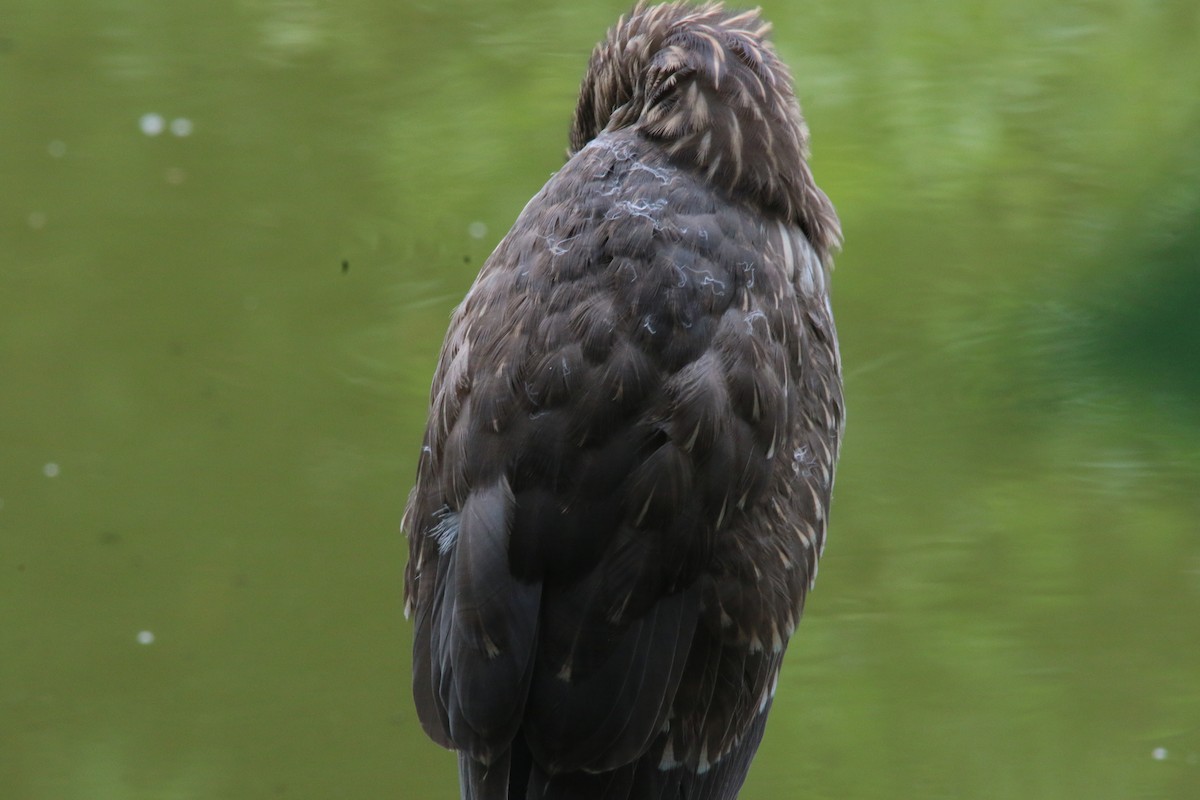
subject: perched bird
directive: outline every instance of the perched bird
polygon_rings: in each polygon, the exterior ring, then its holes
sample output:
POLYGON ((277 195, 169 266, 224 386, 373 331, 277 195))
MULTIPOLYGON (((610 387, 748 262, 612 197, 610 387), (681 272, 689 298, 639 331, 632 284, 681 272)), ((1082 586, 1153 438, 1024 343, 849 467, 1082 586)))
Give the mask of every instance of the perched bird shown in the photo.
POLYGON ((762 736, 786 645, 795 630, 822 551, 843 421, 840 362, 828 291, 832 250, 840 244, 839 220, 806 163, 809 140, 787 69, 765 37, 769 27, 757 14, 705 4, 638 5, 613 27, 591 55, 570 133, 569 160, 529 202, 454 312, 433 379, 428 425, 404 524, 411 545, 406 574, 406 613, 414 618, 413 691, 420 722, 433 741, 458 751, 462 798, 735 798, 762 736))

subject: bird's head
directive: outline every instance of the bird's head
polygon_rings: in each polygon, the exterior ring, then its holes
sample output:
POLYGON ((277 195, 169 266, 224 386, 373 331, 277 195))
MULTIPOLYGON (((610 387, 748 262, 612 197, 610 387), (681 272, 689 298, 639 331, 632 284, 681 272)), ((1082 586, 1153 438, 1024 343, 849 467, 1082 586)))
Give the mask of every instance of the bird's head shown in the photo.
POLYGON ((583 81, 570 135, 570 151, 573 155, 603 131, 633 129, 660 145, 679 166, 692 169, 734 198, 797 224, 824 258, 840 243, 840 225, 831 203, 815 183, 807 162, 809 135, 794 92, 791 75, 766 37, 770 27, 756 11, 728 11, 719 3, 696 5, 678 2, 650 7, 640 1, 628 15, 623 16, 594 50, 583 81))

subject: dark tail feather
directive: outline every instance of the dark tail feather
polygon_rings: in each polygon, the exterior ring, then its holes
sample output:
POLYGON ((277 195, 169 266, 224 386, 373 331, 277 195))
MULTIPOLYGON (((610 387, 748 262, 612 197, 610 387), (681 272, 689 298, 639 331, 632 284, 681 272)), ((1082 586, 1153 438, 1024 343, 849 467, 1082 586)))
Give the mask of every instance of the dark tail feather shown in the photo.
POLYGON ((769 705, 759 713, 737 746, 723 758, 703 773, 695 773, 684 767, 667 770, 658 769, 658 757, 645 756, 638 761, 615 770, 596 774, 580 772, 550 775, 534 763, 522 736, 518 736, 510 750, 497 758, 488 766, 459 754, 462 800, 736 800, 764 731, 769 705))
POLYGON ((487 766, 459 752, 459 769, 462 800, 508 800, 513 797, 522 800, 532 796, 529 791, 533 762, 523 736, 518 736, 508 751, 498 756, 487 766))
POLYGON ((509 800, 510 756, 507 752, 496 757, 491 764, 486 765, 472 759, 463 753, 459 753, 459 772, 461 792, 461 800, 509 800))
POLYGON ((763 735, 771 703, 769 701, 753 721, 738 744, 719 761, 703 773, 685 773, 677 795, 668 796, 696 800, 736 800, 763 735))
POLYGON ((632 779, 632 770, 627 766, 614 771, 596 774, 591 774, 578 772, 559 775, 549 775, 535 766, 532 774, 528 794, 524 800, 605 800, 611 798, 628 798, 632 779))
MULTIPOLYGON (((579 772, 556 775, 550 775, 533 762, 523 737, 518 737, 511 750, 488 765, 484 765, 464 755, 459 754, 461 800, 663 800, 677 796, 654 789, 643 780, 637 780, 637 764, 632 764, 614 771, 596 774, 579 772)), ((650 772, 646 777, 659 777, 650 772)))

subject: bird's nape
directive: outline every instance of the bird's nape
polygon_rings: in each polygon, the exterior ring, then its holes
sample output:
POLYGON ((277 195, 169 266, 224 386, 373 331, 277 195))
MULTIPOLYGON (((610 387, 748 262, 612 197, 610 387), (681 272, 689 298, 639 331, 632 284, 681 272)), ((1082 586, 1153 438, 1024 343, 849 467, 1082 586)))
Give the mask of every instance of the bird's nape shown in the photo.
POLYGON ((682 162, 703 173, 707 184, 797 223, 824 257, 842 241, 836 213, 808 169, 809 134, 793 89, 791 74, 766 37, 771 27, 754 11, 728 11, 719 2, 696 6, 679 2, 654 6, 639 3, 631 14, 621 18, 594 50, 582 83, 570 134, 572 155, 603 131, 637 128, 682 162))

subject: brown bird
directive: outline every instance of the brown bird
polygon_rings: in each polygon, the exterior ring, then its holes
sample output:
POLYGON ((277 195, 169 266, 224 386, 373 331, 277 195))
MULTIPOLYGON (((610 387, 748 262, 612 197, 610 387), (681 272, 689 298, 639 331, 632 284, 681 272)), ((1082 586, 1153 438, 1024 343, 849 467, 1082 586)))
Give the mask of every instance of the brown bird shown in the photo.
POLYGON ((809 139, 787 70, 765 38, 769 27, 756 13, 676 3, 633 8, 592 52, 570 133, 570 158, 524 209, 453 314, 433 380, 428 427, 404 521, 410 544, 405 611, 415 619, 413 689, 420 722, 435 742, 458 751, 462 798, 735 798, 762 736, 786 645, 799 620, 823 545, 844 417, 839 356, 828 292, 831 252, 840 242, 839 220, 806 164, 809 139))

